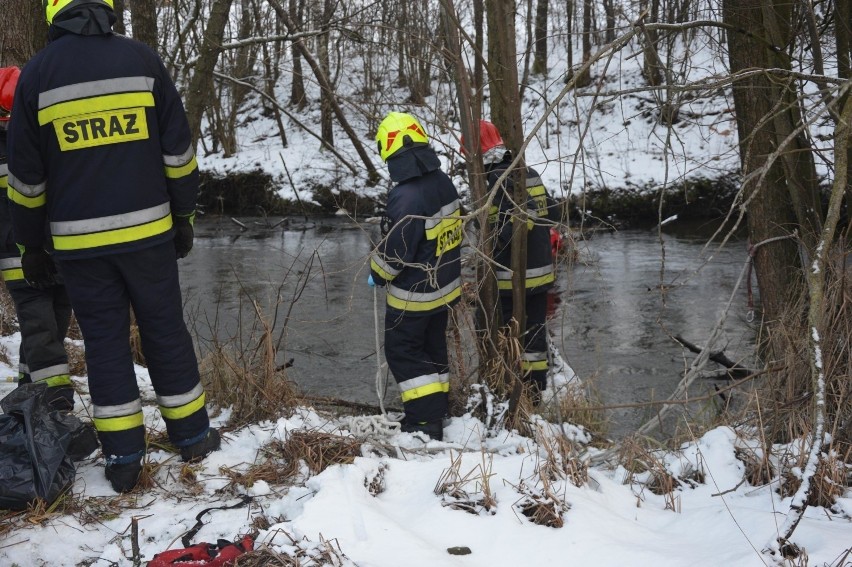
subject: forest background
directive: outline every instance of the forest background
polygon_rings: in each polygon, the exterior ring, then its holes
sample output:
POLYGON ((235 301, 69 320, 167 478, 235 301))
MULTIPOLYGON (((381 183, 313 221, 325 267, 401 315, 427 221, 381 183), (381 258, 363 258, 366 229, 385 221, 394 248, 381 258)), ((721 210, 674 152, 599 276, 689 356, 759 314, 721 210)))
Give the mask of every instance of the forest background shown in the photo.
MULTIPOLYGON (((814 472, 830 458, 849 464, 852 441, 849 341, 848 225, 850 151, 848 131, 852 117, 849 89, 852 18, 848 1, 774 0, 576 0, 527 2, 427 0, 386 3, 289 0, 115 0, 119 31, 149 44, 159 52, 181 88, 204 176, 203 201, 212 213, 261 207, 264 212, 319 212, 343 209, 355 215, 376 213, 388 184, 372 145, 372 132, 387 110, 408 110, 423 119, 449 170, 454 171, 470 205, 469 222, 481 217, 489 197, 483 182, 475 125, 481 117, 495 121, 519 161, 540 168, 550 190, 565 200, 566 226, 579 229, 645 211, 660 228, 671 215, 716 216, 720 222, 715 242, 743 228, 747 233, 760 296, 760 396, 755 398, 770 441, 806 439, 807 457, 791 514, 778 542, 786 542, 807 504, 814 472), (301 161, 289 161, 288 148, 315 148, 294 153, 301 161), (469 142, 466 156, 459 152, 462 137, 469 142)), ((0 31, 0 65, 23 64, 46 40, 40 2, 3 1, 4 26, 0 31)), ((477 290, 482 306, 494 305, 487 260, 481 267, 477 290)), ((712 334, 684 381, 714 354, 712 334)), ((481 341, 482 360, 495 360, 496 334, 481 341)))

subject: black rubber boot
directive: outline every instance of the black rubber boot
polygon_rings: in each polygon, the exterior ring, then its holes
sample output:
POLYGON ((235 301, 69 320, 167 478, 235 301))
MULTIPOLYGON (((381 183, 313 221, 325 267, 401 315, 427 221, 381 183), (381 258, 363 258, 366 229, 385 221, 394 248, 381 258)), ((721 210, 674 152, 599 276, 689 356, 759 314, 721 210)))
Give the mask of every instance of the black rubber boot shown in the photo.
POLYGON ((210 428, 206 437, 197 443, 181 448, 180 452, 182 460, 186 462, 192 462, 200 460, 215 450, 219 449, 221 442, 219 433, 216 429, 210 428))
POLYGON ((142 469, 142 465, 141 460, 128 463, 106 465, 105 475, 114 490, 119 493, 125 493, 130 491, 135 488, 139 480, 142 469))
POLYGON ((82 460, 89 456, 99 445, 96 431, 93 425, 89 423, 82 423, 72 434, 67 450, 68 456, 75 462, 82 460))
POLYGON ((401 426, 401 432, 415 433, 419 432, 425 434, 431 438, 438 441, 442 441, 443 437, 443 428, 442 421, 413 423, 410 423, 403 419, 401 426))

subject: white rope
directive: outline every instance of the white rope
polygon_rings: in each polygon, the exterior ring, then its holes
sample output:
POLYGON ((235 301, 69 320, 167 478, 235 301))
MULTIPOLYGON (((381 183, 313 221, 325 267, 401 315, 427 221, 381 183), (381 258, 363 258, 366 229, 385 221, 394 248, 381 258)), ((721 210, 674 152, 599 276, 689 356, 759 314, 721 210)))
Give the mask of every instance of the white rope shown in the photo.
POLYGON ((383 415, 365 415, 361 416, 342 416, 339 421, 346 426, 353 436, 360 438, 390 437, 400 432, 401 424, 401 415, 399 420, 394 420, 393 416, 383 415))
POLYGON ((377 291, 376 286, 373 286, 374 314, 374 321, 375 341, 377 368, 375 380, 375 385, 379 406, 381 410, 382 416, 387 417, 387 413, 384 406, 384 396, 386 392, 382 386, 382 375, 387 363, 382 363, 381 355, 379 327, 378 306, 377 291))

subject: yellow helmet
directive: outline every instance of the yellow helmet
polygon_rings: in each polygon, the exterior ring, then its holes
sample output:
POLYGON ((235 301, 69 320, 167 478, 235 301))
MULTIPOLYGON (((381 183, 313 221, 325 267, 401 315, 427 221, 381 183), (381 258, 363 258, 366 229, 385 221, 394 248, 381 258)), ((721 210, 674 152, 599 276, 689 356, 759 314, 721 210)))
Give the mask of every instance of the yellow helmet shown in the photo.
POLYGON ((428 144, 428 137, 424 129, 417 119, 408 113, 390 112, 379 125, 376 138, 381 159, 386 162, 389 157, 402 150, 407 148, 406 137, 410 142, 428 144))
POLYGON ((98 4, 105 5, 111 9, 115 8, 113 0, 43 0, 46 20, 48 24, 52 24, 55 16, 67 8, 85 4, 98 4))

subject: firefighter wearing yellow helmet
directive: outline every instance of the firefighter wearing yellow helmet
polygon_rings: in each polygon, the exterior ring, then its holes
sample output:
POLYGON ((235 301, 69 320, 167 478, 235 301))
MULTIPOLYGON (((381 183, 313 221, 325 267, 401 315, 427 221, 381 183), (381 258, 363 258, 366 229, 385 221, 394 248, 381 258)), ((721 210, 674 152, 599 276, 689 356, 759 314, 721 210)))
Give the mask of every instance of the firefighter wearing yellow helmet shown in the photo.
POLYGON ((94 422, 106 461, 105 473, 115 491, 125 492, 137 486, 146 446, 142 405, 129 346, 129 315, 131 306, 138 322, 150 376, 168 435, 185 461, 200 459, 220 445, 219 434, 210 427, 193 344, 184 321, 177 263, 191 248, 199 175, 185 110, 175 87, 159 56, 145 44, 111 32, 116 18, 110 0, 46 0, 44 4, 50 42, 28 62, 21 74, 9 129, 8 182, 11 218, 17 243, 22 247, 22 270, 27 281, 34 287, 48 286, 58 266, 85 340, 86 359, 94 422), (46 252, 45 222, 49 222, 52 256, 46 252))
POLYGON ((388 193, 386 212, 389 229, 371 257, 369 283, 386 287, 385 357, 399 387, 405 412, 402 431, 423 433, 434 439, 442 440, 443 435, 442 419, 448 414, 449 371, 446 338, 446 331, 450 309, 461 296, 460 251, 463 233, 459 195, 452 181, 440 168, 439 158, 431 147, 425 130, 419 121, 408 113, 390 112, 379 125, 376 138, 380 156, 387 164, 391 180, 396 183, 388 193))

